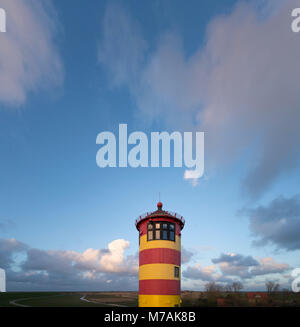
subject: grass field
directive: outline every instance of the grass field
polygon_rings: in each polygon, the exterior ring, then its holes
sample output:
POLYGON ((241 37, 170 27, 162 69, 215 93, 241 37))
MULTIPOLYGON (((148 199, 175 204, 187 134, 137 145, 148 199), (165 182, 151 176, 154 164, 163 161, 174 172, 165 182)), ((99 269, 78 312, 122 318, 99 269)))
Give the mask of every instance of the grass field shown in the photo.
POLYGON ((71 292, 72 293, 64 292, 30 292, 26 293, 9 292, 5 293, 0 293, 0 307, 24 306, 33 307, 96 307, 137 306, 137 292, 94 292, 83 293, 71 292), (82 300, 83 296, 85 300, 82 300))
POLYGON ((61 293, 47 292, 9 292, 5 293, 0 293, 0 307, 10 307, 15 305, 10 304, 10 301, 23 298, 37 298, 43 296, 51 296, 60 294, 61 293))
MULTIPOLYGON (((0 293, 0 307, 18 306, 39 307, 125 307, 138 307, 138 292, 33 292, 23 293, 9 292, 7 293, 0 293)), ((300 293, 284 292, 279 292, 271 294, 267 294, 265 297, 257 293, 255 297, 249 298, 248 293, 244 292, 233 293, 217 292, 212 293, 191 291, 182 291, 181 295, 183 307, 197 307, 234 306, 293 306, 300 307, 300 293)))

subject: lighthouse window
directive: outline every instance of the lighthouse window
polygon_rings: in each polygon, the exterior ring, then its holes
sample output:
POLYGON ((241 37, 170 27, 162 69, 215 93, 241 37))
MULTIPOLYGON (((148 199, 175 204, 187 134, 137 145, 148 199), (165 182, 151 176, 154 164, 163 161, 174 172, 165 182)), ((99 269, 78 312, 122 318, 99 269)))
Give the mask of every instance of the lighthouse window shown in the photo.
POLYGON ((153 240, 153 231, 148 231, 148 240, 153 240))
MULTIPOLYGON (((160 230, 156 230, 155 235, 155 239, 158 240, 160 239, 160 234, 161 234, 160 230)), ((157 224, 156 223, 156 225, 157 225, 157 224)))
POLYGON ((175 241, 175 235, 173 231, 170 231, 170 240, 175 241))
POLYGON ((174 276, 175 278, 179 278, 179 268, 180 267, 176 266, 174 268, 174 276))
POLYGON ((170 222, 155 222, 153 225, 153 222, 149 222, 147 226, 147 239, 148 241, 155 240, 164 240, 175 241, 175 224, 170 222))
POLYGON ((163 238, 162 236, 163 240, 167 240, 168 239, 167 236, 167 230, 163 230, 163 238))

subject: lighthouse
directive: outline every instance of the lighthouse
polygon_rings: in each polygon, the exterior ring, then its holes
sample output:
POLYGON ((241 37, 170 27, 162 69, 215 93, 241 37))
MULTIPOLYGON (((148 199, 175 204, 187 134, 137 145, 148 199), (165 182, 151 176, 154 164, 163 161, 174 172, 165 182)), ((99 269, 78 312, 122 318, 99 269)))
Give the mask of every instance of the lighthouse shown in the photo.
POLYGON ((181 231, 184 227, 185 221, 181 215, 168 211, 164 211, 162 203, 158 202, 156 211, 147 213, 136 218, 136 227, 139 232, 139 307, 175 307, 180 306, 181 302, 180 295, 181 257, 181 231))

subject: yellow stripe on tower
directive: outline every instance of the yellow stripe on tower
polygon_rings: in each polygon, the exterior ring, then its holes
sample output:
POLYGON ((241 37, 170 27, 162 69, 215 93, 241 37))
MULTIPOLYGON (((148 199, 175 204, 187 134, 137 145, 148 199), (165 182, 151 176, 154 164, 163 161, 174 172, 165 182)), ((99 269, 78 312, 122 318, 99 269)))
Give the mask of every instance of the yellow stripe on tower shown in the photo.
POLYGON ((139 278, 140 280, 151 279, 163 279, 174 280, 178 280, 181 278, 177 277, 174 277, 174 268, 175 266, 171 264, 164 264, 160 263, 158 264, 147 264, 140 266, 139 271, 139 278))
POLYGON ((146 234, 140 237, 140 246, 139 251, 146 250, 144 249, 159 248, 168 248, 180 251, 181 249, 181 240, 180 236, 176 235, 175 242, 174 241, 160 240, 154 240, 147 242, 147 236, 146 234))
POLYGON ((180 306, 181 302, 180 295, 139 295, 139 307, 174 307, 175 305, 180 306))

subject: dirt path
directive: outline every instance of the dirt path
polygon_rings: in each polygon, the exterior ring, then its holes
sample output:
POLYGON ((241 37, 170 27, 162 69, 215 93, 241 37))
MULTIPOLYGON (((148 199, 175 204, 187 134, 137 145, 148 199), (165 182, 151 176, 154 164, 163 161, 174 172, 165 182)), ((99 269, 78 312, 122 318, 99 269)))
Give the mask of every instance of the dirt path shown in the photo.
MULTIPOLYGON (((27 305, 19 303, 17 302, 41 298, 46 298, 64 296, 66 296, 62 294, 58 294, 60 295, 46 296, 38 297, 22 298, 16 299, 9 301, 10 304, 15 306, 22 307, 32 307, 29 305, 27 305)), ((107 303, 95 301, 93 301, 86 299, 86 295, 83 295, 80 299, 81 301, 95 304, 107 306, 120 307, 128 307, 125 305, 119 304, 107 303)))
POLYGON ((109 306, 122 307, 127 307, 127 306, 119 304, 101 303, 103 302, 101 302, 91 301, 86 299, 86 295, 83 296, 79 299, 82 301, 83 301, 91 303, 100 304, 109 306))
POLYGON ((9 302, 9 304, 20 307, 30 307, 30 306, 18 303, 16 302, 19 301, 31 299, 33 298, 22 298, 20 299, 16 299, 9 302))
POLYGON ((17 299, 10 301, 9 300, 9 304, 20 307, 32 307, 29 305, 24 305, 26 304, 17 303, 20 301, 36 299, 41 298, 45 298, 54 297, 65 296, 62 294, 58 294, 60 295, 44 296, 38 297, 22 298, 17 299))

